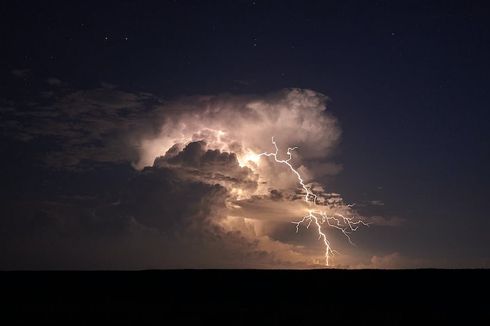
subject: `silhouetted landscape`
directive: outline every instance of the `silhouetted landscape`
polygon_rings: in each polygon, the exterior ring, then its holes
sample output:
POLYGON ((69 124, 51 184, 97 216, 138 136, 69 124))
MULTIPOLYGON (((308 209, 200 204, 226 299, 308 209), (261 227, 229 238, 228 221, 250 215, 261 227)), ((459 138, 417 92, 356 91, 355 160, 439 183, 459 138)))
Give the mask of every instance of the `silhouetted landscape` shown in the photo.
POLYGON ((66 323, 95 321, 118 323, 147 321, 181 323, 185 322, 224 321, 233 324, 249 324, 267 320, 273 322, 300 322, 317 320, 340 323, 360 322, 407 323, 421 321, 450 322, 453 318, 480 319, 489 316, 486 295, 489 289, 488 279, 490 274, 489 270, 308 270, 304 271, 276 270, 176 270, 156 271, 118 272, 93 271, 87 272, 2 272, 1 283, 4 317, 13 321, 57 321, 66 323))

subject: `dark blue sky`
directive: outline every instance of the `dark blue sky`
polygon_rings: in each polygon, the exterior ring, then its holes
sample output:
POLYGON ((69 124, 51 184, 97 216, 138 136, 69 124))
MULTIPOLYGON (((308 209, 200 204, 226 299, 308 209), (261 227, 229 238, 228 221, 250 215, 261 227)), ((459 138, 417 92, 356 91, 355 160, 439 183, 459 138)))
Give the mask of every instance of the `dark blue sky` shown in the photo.
MULTIPOLYGON (((129 1, 89 2, 15 2, 3 5, 1 22, 2 58, 0 87, 2 106, 22 111, 31 102, 41 103, 40 96, 56 85, 64 92, 98 87, 102 83, 112 84, 128 92, 147 92, 164 99, 200 94, 263 94, 291 87, 311 89, 329 96, 328 108, 339 120, 343 133, 335 159, 343 164, 343 172, 327 182, 352 202, 377 199, 384 203, 382 214, 404 218, 405 224, 395 230, 383 230, 386 243, 378 245, 387 253, 396 251, 408 256, 431 260, 445 266, 489 266, 490 224, 486 205, 489 193, 490 144, 488 92, 490 84, 490 9, 476 2, 452 1, 417 1, 406 3, 390 1, 258 1, 166 1, 144 2, 129 1)), ((106 178, 118 180, 130 170, 129 164, 101 168, 95 165, 87 175, 48 168, 39 163, 43 153, 59 145, 55 140, 45 139, 25 143, 11 138, 2 139, 2 172, 4 201, 21 201, 27 198, 47 199, 52 194, 85 192, 102 191, 106 178)))

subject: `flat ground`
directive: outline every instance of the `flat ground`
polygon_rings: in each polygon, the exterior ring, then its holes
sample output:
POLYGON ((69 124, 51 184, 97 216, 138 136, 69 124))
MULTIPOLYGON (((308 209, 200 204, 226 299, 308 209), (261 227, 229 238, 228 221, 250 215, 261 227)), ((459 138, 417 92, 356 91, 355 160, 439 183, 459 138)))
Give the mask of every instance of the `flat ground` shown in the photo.
POLYGON ((314 320, 330 324, 371 323, 396 324, 436 322, 449 322, 461 319, 466 322, 470 319, 486 325, 489 320, 490 270, 320 270, 298 271, 276 270, 173 270, 167 271, 109 272, 1 272, 2 318, 20 322, 29 320, 40 321, 57 321, 69 324, 73 322, 105 322, 118 323, 152 321, 159 324, 181 324, 189 322, 199 323, 220 321, 232 324, 260 324, 264 321, 273 324, 302 323, 314 320))

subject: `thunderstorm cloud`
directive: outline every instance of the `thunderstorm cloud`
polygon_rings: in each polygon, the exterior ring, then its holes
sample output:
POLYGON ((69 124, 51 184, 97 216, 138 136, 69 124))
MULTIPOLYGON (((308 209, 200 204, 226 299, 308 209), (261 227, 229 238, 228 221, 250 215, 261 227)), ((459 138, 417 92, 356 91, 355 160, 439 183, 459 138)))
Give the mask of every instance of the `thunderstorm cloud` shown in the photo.
MULTIPOLYGON (((303 228, 299 234, 291 222, 302 218, 308 207, 297 178, 287 166, 279 164, 269 157, 260 157, 260 153, 273 152, 272 136, 279 147, 278 157, 285 160, 287 148, 299 147, 292 152, 291 165, 318 196, 318 202, 327 214, 358 215, 352 206, 345 203, 340 195, 329 191, 327 186, 314 182, 321 176, 338 174, 343 167, 334 160, 335 150, 340 140, 341 132, 337 119, 326 110, 326 96, 310 90, 288 89, 265 95, 239 95, 193 96, 167 101, 148 93, 129 93, 107 85, 91 90, 70 90, 59 87, 62 83, 53 78, 47 83, 58 88, 55 95, 40 97, 38 103, 2 103, 2 133, 24 144, 49 140, 55 144, 39 154, 44 168, 83 175, 87 183, 104 184, 96 191, 58 193, 48 198, 14 200, 3 206, 1 225, 3 246, 2 265, 14 268, 129 268, 235 267, 270 268, 323 266, 323 249, 314 232, 303 228), (102 181, 94 169, 106 172, 107 166, 127 166, 119 173, 100 172, 106 176, 102 181), (35 248, 50 248, 43 251, 35 248)), ((391 225, 384 218, 364 219, 368 223, 391 225)), ((333 237, 333 245, 345 246, 346 239, 333 237)))

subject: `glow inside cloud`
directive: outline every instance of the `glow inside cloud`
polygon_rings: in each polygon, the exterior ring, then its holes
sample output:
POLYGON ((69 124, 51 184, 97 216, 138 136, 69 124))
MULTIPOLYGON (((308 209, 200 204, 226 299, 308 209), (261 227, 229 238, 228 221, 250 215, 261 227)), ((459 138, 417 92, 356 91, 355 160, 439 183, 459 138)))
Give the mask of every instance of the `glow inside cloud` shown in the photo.
MULTIPOLYGON (((326 111, 326 96, 310 90, 292 89, 262 97, 246 96, 213 96, 189 98, 167 105, 158 133, 147 134, 136 140, 140 155, 134 165, 139 169, 147 167, 171 169, 185 180, 219 186, 226 190, 224 205, 216 207, 208 220, 215 228, 215 232, 227 233, 236 232, 243 241, 252 243, 268 254, 278 256, 281 261, 286 261, 305 266, 319 264, 322 251, 316 244, 311 251, 296 240, 306 238, 297 235, 294 245, 289 240, 296 229, 291 221, 301 219, 308 210, 307 204, 303 199, 305 192, 299 186, 297 177, 286 167, 267 157, 258 157, 260 153, 273 151, 272 136, 283 151, 282 155, 286 158, 286 150, 290 147, 298 147, 290 162, 318 198, 318 202, 326 214, 340 214, 353 216, 357 214, 351 207, 345 204, 339 194, 326 192, 321 184, 314 182, 315 178, 338 172, 338 165, 324 162, 339 141, 341 132, 336 119, 326 111)), ((304 230, 313 238, 314 233, 304 230)))

